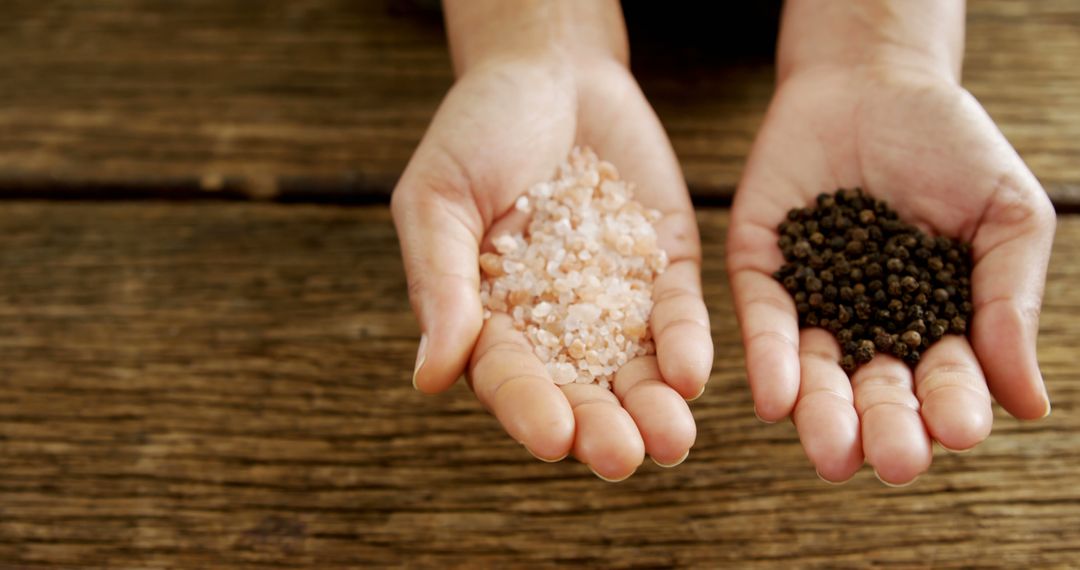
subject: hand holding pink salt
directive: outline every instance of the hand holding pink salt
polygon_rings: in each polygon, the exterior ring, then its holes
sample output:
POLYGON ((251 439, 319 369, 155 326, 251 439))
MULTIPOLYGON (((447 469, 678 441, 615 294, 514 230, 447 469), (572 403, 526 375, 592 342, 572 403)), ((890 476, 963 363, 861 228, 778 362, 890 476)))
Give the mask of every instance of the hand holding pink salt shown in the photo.
MULTIPOLYGON (((465 371, 480 402, 493 413, 513 438, 542 460, 557 460, 571 453, 604 479, 617 480, 630 476, 647 455, 665 466, 682 462, 696 438, 696 428, 686 400, 702 393, 712 365, 712 342, 700 282, 700 251, 696 223, 683 179, 662 127, 636 84, 617 45, 625 41, 620 18, 603 18, 591 28, 616 23, 613 52, 568 59, 554 53, 516 51, 494 57, 472 54, 464 44, 478 40, 477 31, 513 34, 512 43, 529 35, 525 27, 543 20, 535 17, 490 27, 493 16, 482 9, 501 10, 505 3, 473 1, 447 4, 448 28, 460 76, 443 103, 394 192, 392 208, 401 243, 411 301, 423 332, 414 377, 416 388, 429 394, 445 390, 465 371), (514 207, 522 193, 538 182, 551 179, 575 144, 587 145, 619 168, 624 179, 636 183, 634 197, 646 208, 660 211, 654 222, 656 247, 668 254, 668 267, 653 280, 648 325, 656 355, 631 357, 609 380, 611 390, 575 381, 558 387, 524 331, 514 328, 512 315, 496 312, 485 321, 480 294, 480 250, 493 251, 492 238, 525 231, 527 215, 514 207), (484 21, 469 27, 460 19, 471 14, 484 21)), ((580 18, 593 18, 598 3, 565 3, 559 9, 587 11, 580 18)), ((623 334, 640 331, 641 325, 623 316, 623 334)), ((556 308, 536 303, 530 311, 537 319, 556 308)), ((584 341, 565 350, 589 356, 584 341)), ((587 319, 596 309, 575 308, 576 318, 587 319)), ((537 3, 533 9, 552 10, 555 4, 537 3)), ((485 38, 484 46, 497 45, 502 38, 485 38)), ((630 244, 616 235, 615 246, 630 244)))

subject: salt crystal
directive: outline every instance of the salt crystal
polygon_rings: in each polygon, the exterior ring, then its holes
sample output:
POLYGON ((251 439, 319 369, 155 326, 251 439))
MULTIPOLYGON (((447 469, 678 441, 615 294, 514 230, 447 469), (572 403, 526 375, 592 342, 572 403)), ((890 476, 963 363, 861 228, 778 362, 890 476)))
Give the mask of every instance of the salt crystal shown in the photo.
POLYGON ((624 321, 623 331, 632 339, 637 339, 643 337, 646 330, 646 325, 644 321, 636 316, 632 315, 624 321))
POLYGON ((541 302, 532 308, 532 317, 536 320, 540 320, 547 316, 551 314, 552 310, 552 304, 545 302, 541 302))
POLYGON ((553 380, 555 384, 560 385, 568 384, 575 381, 578 375, 573 365, 563 362, 555 364, 553 368, 550 372, 553 380))
POLYGON ((602 311, 599 306, 589 303, 579 303, 570 306, 568 309, 568 314, 573 317, 580 320, 585 323, 590 323, 599 319, 602 311))
POLYGON ((481 270, 487 275, 494 277, 502 276, 506 273, 503 270, 499 255, 487 252, 480 255, 479 259, 481 270))
POLYGON ((585 346, 583 342, 579 339, 575 339, 568 347, 568 354, 575 359, 579 360, 585 357, 585 346))
POLYGON ((523 289, 517 289, 510 292, 507 297, 509 304, 517 306, 514 308, 519 308, 531 298, 531 294, 530 291, 523 289))
POLYGON ((528 197, 523 195, 517 199, 515 203, 515 207, 518 211, 526 213, 530 212, 530 202, 528 197))
POLYGON ((553 348, 559 346, 559 341, 557 337, 545 329, 539 329, 536 334, 536 338, 542 345, 553 348))
POLYGON ((513 252, 517 249, 518 244, 514 237, 508 234, 504 234, 495 238, 491 241, 499 254, 506 255, 513 252))

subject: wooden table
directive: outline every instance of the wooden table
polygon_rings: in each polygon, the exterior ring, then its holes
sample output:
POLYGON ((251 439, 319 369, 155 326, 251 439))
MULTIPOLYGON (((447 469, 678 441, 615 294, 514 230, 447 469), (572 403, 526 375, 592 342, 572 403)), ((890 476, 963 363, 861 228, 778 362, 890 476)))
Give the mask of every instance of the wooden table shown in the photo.
POLYGON ((647 463, 627 482, 605 485, 577 463, 541 464, 511 441, 462 385, 439 397, 423 397, 408 384, 416 338, 385 196, 450 78, 437 23, 418 4, 313 0, 267 5, 236 0, 172 4, 115 0, 98 2, 8 2, 0 6, 0 188, 0 362, 0 568, 48 568, 643 567, 1080 567, 1080 292, 1080 217, 1075 216, 1080 176, 1075 147, 1080 138, 1080 6, 1070 0, 971 1, 967 81, 1049 188, 1061 212, 1044 305, 1040 355, 1055 410, 1045 421, 1024 424, 998 412, 993 437, 969 454, 937 452, 932 470, 907 489, 885 488, 865 470, 845 486, 827 486, 814 477, 790 424, 761 425, 753 416, 722 258, 728 214, 723 207, 768 97, 771 71, 748 53, 729 63, 693 51, 689 68, 697 88, 691 94, 646 56, 642 79, 670 130, 699 203, 707 300, 713 321, 717 359, 709 389, 693 406, 700 434, 688 462, 670 471, 647 463))

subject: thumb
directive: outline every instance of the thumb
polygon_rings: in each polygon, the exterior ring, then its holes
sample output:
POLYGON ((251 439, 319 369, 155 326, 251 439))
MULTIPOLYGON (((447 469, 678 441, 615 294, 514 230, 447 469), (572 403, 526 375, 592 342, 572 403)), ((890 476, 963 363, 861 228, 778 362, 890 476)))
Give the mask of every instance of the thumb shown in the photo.
POLYGON ((1039 316, 1047 269, 1054 236, 1056 218, 1052 204, 1034 176, 1023 166, 1001 177, 972 241, 976 262, 971 278, 974 313, 971 332, 972 345, 986 374, 987 382, 993 395, 1010 414, 1022 419, 1038 419, 1050 413, 1050 405, 1037 359, 1036 340, 1039 329, 1039 316))
POLYGON ((479 296, 478 248, 483 232, 483 222, 472 197, 468 178, 459 168, 440 163, 421 151, 410 162, 392 196, 391 208, 400 243, 408 284, 408 294, 422 332, 413 377, 414 386, 424 393, 436 393, 447 389, 462 374, 482 326, 482 308, 479 296))

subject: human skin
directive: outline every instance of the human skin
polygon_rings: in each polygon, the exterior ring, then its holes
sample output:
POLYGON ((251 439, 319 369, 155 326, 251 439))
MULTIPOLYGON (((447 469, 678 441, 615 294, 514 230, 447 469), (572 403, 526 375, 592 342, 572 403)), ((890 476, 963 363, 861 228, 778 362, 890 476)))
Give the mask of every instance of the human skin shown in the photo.
POLYGON ((603 479, 615 481, 629 477, 648 455, 666 467, 684 460, 697 435, 687 401, 701 394, 710 373, 713 353, 708 314, 701 296, 699 235, 684 180, 665 133, 627 67, 628 51, 621 11, 616 1, 536 0, 448 0, 443 4, 456 79, 393 192, 392 210, 401 245, 411 301, 422 331, 413 383, 419 391, 432 394, 448 389, 464 371, 479 401, 502 423, 509 435, 542 460, 555 461, 571 453, 603 479), (551 178, 574 145, 588 145, 618 168, 623 178, 636 184, 636 199, 664 214, 657 226, 659 242, 672 262, 655 283, 652 326, 658 354, 629 361, 617 374, 611 391, 592 385, 556 386, 522 334, 501 313, 484 322, 479 294, 478 253, 491 249, 491 237, 524 229, 526 219, 513 209, 514 200, 533 184, 551 178))
POLYGON ((1036 358, 1038 318, 1055 223, 1054 211, 1042 187, 975 99, 960 85, 965 11, 963 0, 790 0, 785 4, 777 62, 777 89, 746 166, 732 207, 727 263, 746 353, 748 377, 758 417, 770 423, 790 416, 817 474, 831 483, 847 480, 867 461, 885 484, 906 485, 930 467, 933 441, 952 451, 970 450, 990 434, 992 421, 991 395, 1014 417, 1033 420, 1049 414, 1050 406, 1036 358), (810 205, 817 194, 857 186, 886 201, 905 219, 931 232, 971 242, 975 264, 972 276, 974 312, 969 337, 948 336, 926 351, 914 372, 896 358, 879 354, 849 379, 837 363, 841 351, 833 337, 822 329, 799 330, 792 297, 770 276, 782 263, 776 228, 788 209, 810 205))

